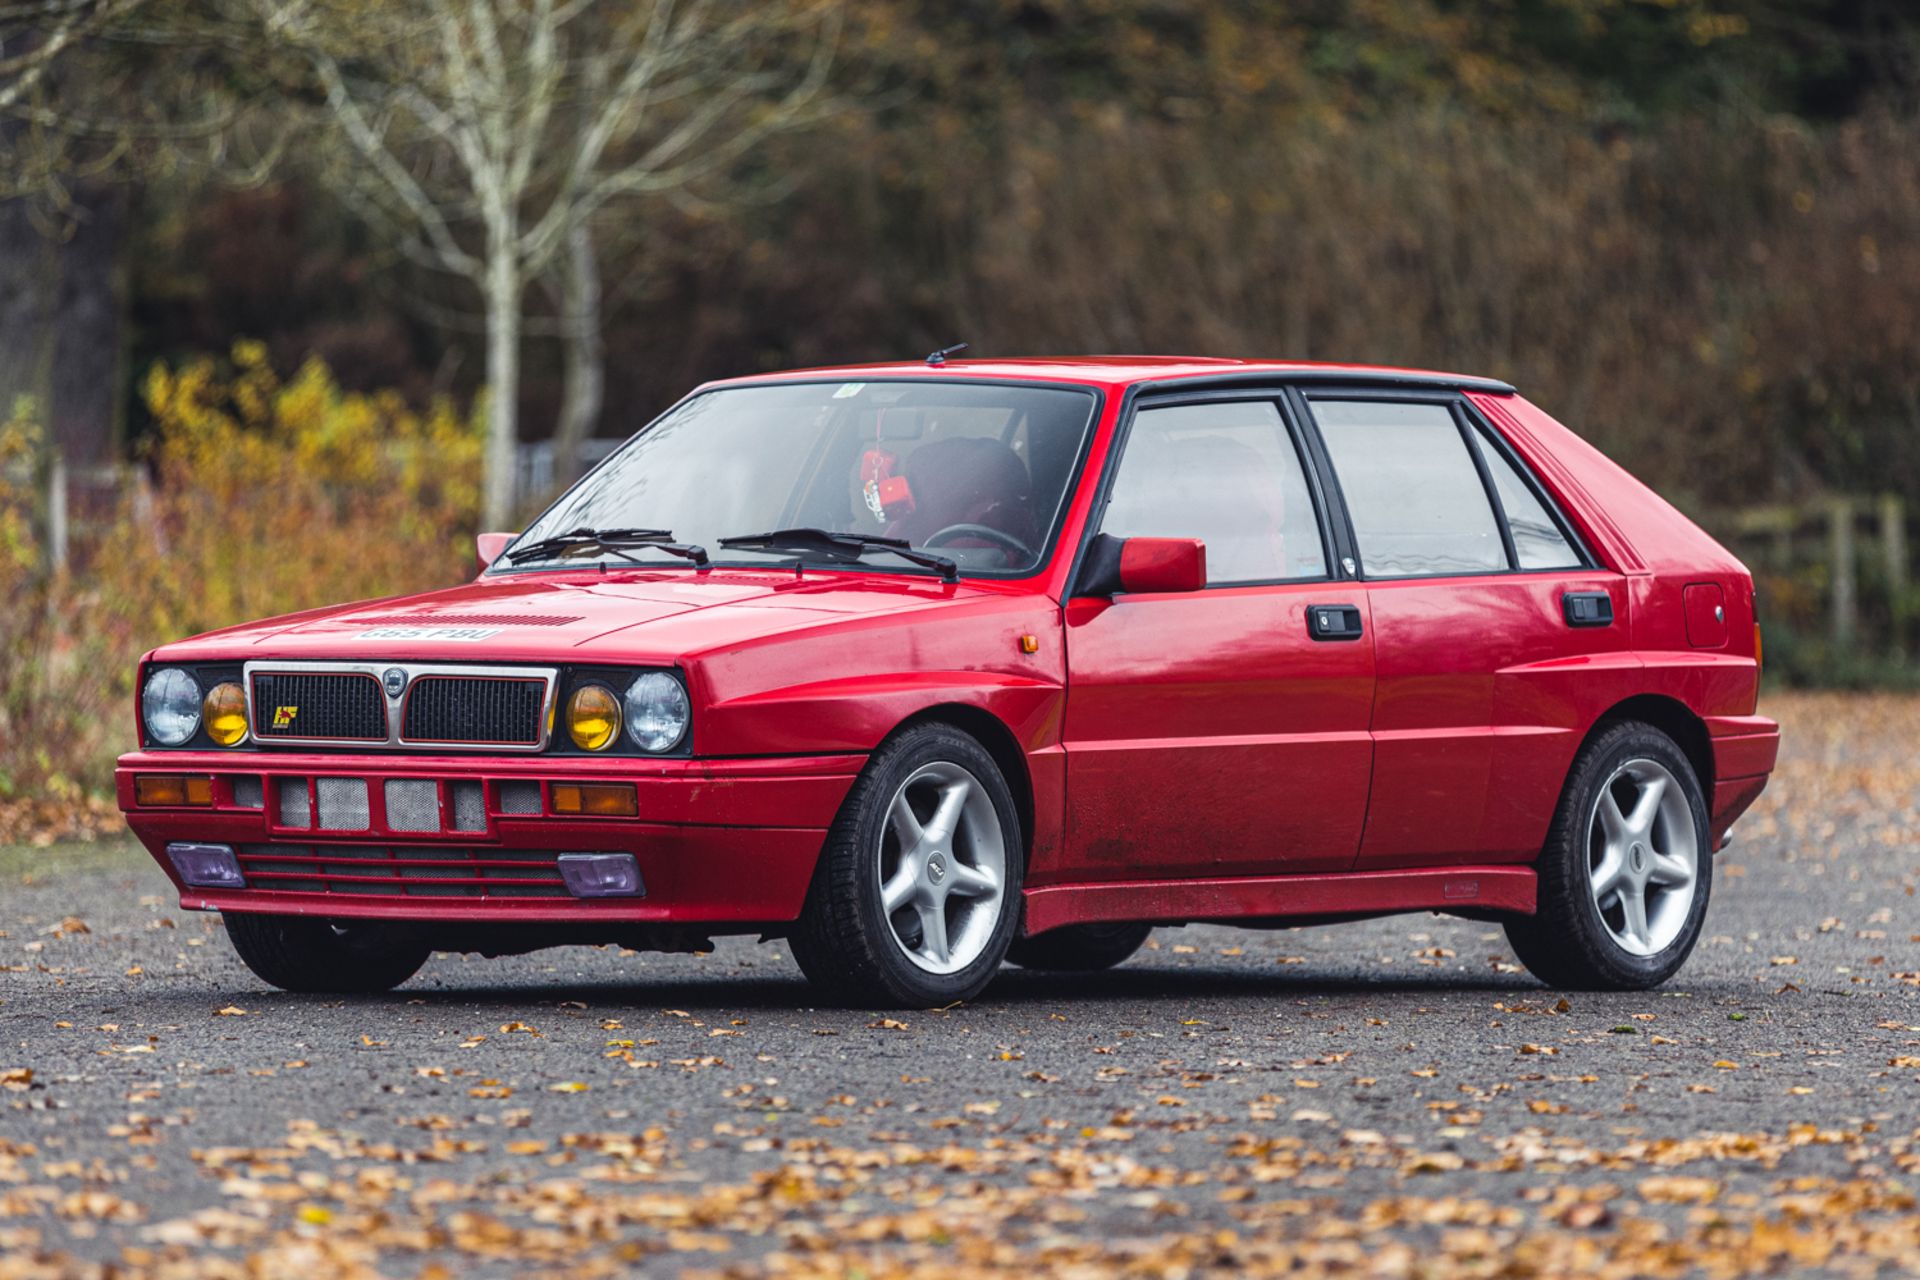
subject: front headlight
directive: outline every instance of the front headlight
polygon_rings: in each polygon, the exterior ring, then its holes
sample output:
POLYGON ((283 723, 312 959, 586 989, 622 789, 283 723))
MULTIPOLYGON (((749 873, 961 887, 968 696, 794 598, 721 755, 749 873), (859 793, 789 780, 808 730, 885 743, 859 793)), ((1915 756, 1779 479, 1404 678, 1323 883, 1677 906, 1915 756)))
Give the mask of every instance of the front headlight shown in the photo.
POLYGON ((624 698, 626 729, 632 742, 646 752, 663 752, 677 744, 685 734, 689 718, 689 703, 684 689, 678 680, 663 672, 650 672, 637 678, 629 688, 624 698))
POLYGON ((176 668, 163 668, 150 676, 142 693, 143 719, 150 739, 163 746, 179 746, 190 740, 200 725, 202 694, 197 681, 186 671, 176 668))

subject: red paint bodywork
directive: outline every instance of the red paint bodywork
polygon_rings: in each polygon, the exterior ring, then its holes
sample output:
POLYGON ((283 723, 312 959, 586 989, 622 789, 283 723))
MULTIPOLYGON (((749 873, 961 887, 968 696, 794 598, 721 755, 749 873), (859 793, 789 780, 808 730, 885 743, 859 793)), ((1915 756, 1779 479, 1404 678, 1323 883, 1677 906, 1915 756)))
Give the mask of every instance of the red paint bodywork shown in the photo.
MULTIPOLYGON (((379 781, 398 777, 632 780, 639 789, 639 820, 491 816, 484 842, 499 849, 629 850, 640 860, 649 895, 631 900, 463 899, 181 888, 186 907, 454 922, 692 924, 714 932, 777 928, 799 914, 822 840, 869 752, 909 719, 937 715, 964 725, 1001 757, 1027 826, 1026 929, 1035 932, 1079 921, 1332 918, 1422 909, 1491 913, 1532 911, 1535 858, 1578 746, 1604 717, 1624 711, 1659 719, 1691 753, 1708 794, 1715 847, 1764 785, 1778 749, 1778 727, 1755 713, 1758 680, 1751 576, 1731 554, 1578 436, 1499 384, 1363 367, 1117 357, 869 366, 737 380, 739 384, 845 377, 1019 380, 1094 388, 1103 403, 1053 551, 1027 579, 958 581, 872 570, 640 567, 490 577, 426 595, 321 609, 220 631, 156 649, 144 663, 274 658, 672 666, 684 673, 693 708, 694 759, 149 750, 121 757, 117 788, 130 825, 168 873, 167 841, 271 842, 268 811, 139 809, 133 798, 135 772, 343 774, 379 781), (1344 580, 1178 591, 1192 567, 1179 555, 1136 560, 1160 593, 1072 599, 1068 591, 1114 441, 1140 394, 1234 380, 1350 379, 1378 386, 1405 377, 1458 388, 1540 478, 1599 561, 1599 568, 1408 581, 1344 580), (354 640, 372 626, 479 625, 499 627, 486 642, 354 640), (1309 640, 1305 610, 1334 603, 1358 609, 1364 637, 1333 645, 1309 640), (1568 628, 1561 594, 1606 591, 1616 619, 1608 628, 1568 628)), ((376 801, 375 826, 359 843, 387 843, 376 801)))

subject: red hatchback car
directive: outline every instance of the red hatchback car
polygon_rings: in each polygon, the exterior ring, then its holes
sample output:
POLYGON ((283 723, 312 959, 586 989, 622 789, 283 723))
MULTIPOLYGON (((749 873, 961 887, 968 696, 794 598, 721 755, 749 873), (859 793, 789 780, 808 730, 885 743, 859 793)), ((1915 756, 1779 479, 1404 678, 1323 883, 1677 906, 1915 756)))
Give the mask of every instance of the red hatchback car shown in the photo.
POLYGON ((502 954, 576 942, 690 950, 725 932, 783 936, 813 982, 855 1003, 930 1006, 977 995, 1003 962, 1065 970, 1118 964, 1159 924, 1207 921, 1265 927, 1430 910, 1501 921, 1526 966, 1553 986, 1644 989, 1674 974, 1700 936, 1716 851, 1774 766, 1779 730, 1755 712, 1760 650, 1751 578, 1736 558, 1603 455, 1497 380, 1398 369, 1149 357, 943 362, 797 372, 707 384, 637 434, 518 535, 482 535, 480 576, 464 587, 243 625, 154 650, 138 673, 140 750, 119 760, 119 804, 189 909, 222 911, 238 954, 266 982, 302 992, 383 990, 409 978, 435 948, 502 954))

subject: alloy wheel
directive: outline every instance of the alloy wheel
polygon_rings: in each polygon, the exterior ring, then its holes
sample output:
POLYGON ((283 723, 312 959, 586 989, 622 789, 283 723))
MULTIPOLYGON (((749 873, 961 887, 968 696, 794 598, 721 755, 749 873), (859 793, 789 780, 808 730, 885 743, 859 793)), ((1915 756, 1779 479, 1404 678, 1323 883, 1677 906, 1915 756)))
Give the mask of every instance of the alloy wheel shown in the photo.
POLYGON ((935 760, 907 777, 892 798, 877 851, 881 903, 894 941, 911 963, 933 974, 951 974, 970 966, 988 947, 1005 908, 1006 845, 1000 820, 990 795, 973 774, 957 764, 935 760))
POLYGON ((1589 824, 1588 849, 1589 889, 1602 921, 1615 943, 1633 955, 1651 956, 1671 945, 1684 931, 1697 888, 1700 848, 1692 813, 1683 785, 1663 763, 1638 757, 1618 765, 1597 796, 1589 824))

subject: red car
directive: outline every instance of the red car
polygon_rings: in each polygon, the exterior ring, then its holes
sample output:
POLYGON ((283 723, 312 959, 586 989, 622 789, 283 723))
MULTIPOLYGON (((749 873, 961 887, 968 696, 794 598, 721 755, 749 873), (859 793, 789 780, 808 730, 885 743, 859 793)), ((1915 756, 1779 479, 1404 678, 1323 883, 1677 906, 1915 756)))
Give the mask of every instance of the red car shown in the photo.
POLYGON ((1673 975, 1700 936, 1717 851, 1774 766, 1779 730, 1755 711, 1761 648, 1751 578, 1735 557, 1600 453, 1498 380, 1384 368, 1148 357, 929 361, 788 373, 707 384, 642 430, 517 535, 483 534, 473 583, 416 597, 331 607, 179 641, 146 655, 138 674, 140 750, 118 761, 118 802, 188 908, 222 912, 238 954, 265 981, 295 991, 369 991, 404 982, 436 948, 502 954, 577 942, 692 950, 727 932, 783 937, 810 979, 861 1004, 935 1005, 978 995, 1004 960, 1049 970, 1113 966, 1160 924, 1208 921, 1267 927, 1431 910, 1502 922, 1526 966, 1552 986, 1645 989, 1673 975))

